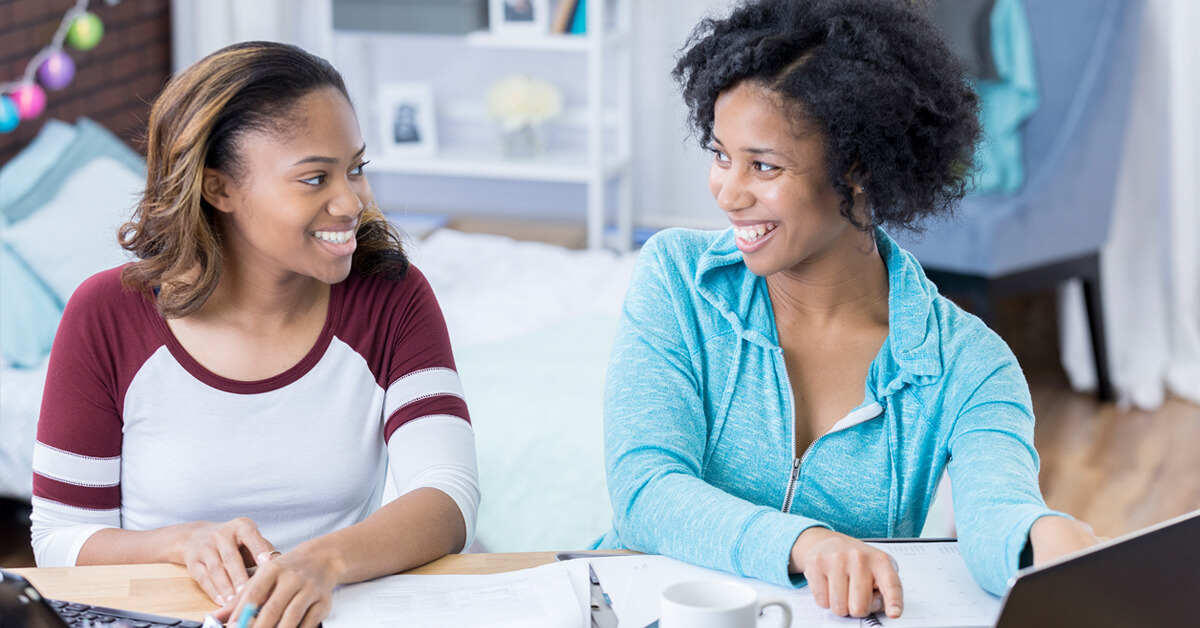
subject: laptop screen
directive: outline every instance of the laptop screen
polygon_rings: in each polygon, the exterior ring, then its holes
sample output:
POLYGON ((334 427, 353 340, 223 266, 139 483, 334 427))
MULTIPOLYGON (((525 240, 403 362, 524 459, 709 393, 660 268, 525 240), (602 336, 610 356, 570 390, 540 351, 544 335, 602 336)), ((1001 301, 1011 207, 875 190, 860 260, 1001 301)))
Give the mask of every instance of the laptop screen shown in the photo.
POLYGON ((1196 605, 1196 596, 1200 589, 1200 509, 1163 523, 1095 547, 1076 556, 1020 573, 1005 597, 997 628, 1028 628, 1042 626, 1077 626, 1089 628, 1199 625, 1200 610, 1196 605))

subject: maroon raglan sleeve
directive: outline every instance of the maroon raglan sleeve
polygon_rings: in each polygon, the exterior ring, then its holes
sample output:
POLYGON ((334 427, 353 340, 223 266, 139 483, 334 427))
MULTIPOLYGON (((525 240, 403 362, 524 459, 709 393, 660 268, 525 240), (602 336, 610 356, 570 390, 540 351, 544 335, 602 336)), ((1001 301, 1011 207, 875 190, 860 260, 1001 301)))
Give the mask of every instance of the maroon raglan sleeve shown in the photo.
POLYGON ((416 267, 411 267, 408 274, 385 302, 375 304, 386 309, 384 342, 376 348, 384 352, 379 384, 385 389, 383 416, 392 476, 400 495, 422 487, 431 487, 443 491, 453 499, 462 513, 467 532, 467 544, 473 539, 477 511, 480 498, 473 431, 441 309, 427 280, 416 267))
POLYGON ((40 567, 74 565, 81 547, 92 534, 105 527, 120 527, 120 479, 122 440, 121 396, 131 371, 136 371, 136 365, 126 363, 147 351, 146 337, 144 297, 122 290, 118 268, 97 274, 83 283, 68 301, 53 344, 41 406, 33 459, 33 490, 32 539, 37 562, 40 567))

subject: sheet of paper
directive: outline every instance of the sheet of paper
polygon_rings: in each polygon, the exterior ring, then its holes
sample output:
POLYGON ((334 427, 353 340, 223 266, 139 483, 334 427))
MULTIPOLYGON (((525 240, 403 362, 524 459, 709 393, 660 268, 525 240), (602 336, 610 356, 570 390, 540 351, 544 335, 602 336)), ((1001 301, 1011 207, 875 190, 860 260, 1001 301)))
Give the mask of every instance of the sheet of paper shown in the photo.
POLYGON ((992 626, 999 613, 1001 599, 982 590, 966 567, 956 542, 905 542, 901 543, 871 543, 871 545, 889 553, 896 561, 899 567, 905 602, 904 611, 900 618, 878 617, 879 625, 900 628, 909 626, 948 627, 992 626))
MULTIPOLYGON (((613 601, 614 609, 623 627, 641 628, 658 618, 661 592, 673 583, 702 579, 722 579, 744 582, 757 590, 761 599, 781 598, 791 606, 793 617, 792 627, 824 627, 831 628, 881 625, 889 627, 958 627, 991 626, 999 611, 1000 600, 982 590, 968 572, 955 542, 913 542, 872 544, 894 556, 899 566, 905 594, 905 611, 900 619, 876 618, 878 623, 838 617, 816 605, 808 587, 786 588, 692 565, 661 556, 637 556, 594 559, 590 561, 613 601)), ((779 626, 777 611, 769 608, 760 622, 762 626, 779 626)))
POLYGON ((581 628, 590 625, 589 606, 583 602, 588 599, 587 563, 583 561, 568 561, 520 571, 488 575, 397 575, 335 589, 331 614, 322 622, 326 628, 444 628, 448 626, 476 626, 494 628, 581 628))

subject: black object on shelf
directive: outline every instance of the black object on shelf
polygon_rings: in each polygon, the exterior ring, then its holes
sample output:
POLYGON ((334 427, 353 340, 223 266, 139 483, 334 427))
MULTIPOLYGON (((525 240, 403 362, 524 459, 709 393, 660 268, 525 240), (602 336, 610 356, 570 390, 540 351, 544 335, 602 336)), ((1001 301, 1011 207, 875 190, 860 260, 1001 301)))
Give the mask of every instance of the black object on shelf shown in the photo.
POLYGON ((332 0, 333 29, 344 31, 361 31, 459 35, 488 28, 488 0, 332 0))

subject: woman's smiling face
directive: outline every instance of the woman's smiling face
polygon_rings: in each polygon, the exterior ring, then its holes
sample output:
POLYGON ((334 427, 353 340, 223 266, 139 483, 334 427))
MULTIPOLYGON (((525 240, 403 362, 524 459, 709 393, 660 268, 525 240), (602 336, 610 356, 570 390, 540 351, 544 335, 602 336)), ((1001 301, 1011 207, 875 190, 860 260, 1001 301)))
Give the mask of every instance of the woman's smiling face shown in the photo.
POLYGON ((750 271, 761 277, 796 269, 820 260, 843 245, 858 242, 864 235, 839 212, 840 198, 826 176, 824 137, 811 125, 796 123, 777 95, 754 83, 744 82, 721 93, 715 103, 711 148, 713 156, 709 179, 710 190, 734 227, 735 241, 750 271))
POLYGON ((206 199, 223 214, 223 251, 244 268, 271 274, 307 276, 331 284, 347 278, 356 244, 355 235, 362 212, 371 200, 371 190, 363 172, 365 147, 352 107, 336 89, 318 89, 298 100, 287 112, 288 119, 278 128, 249 132, 237 142, 239 173, 206 172, 206 199))

